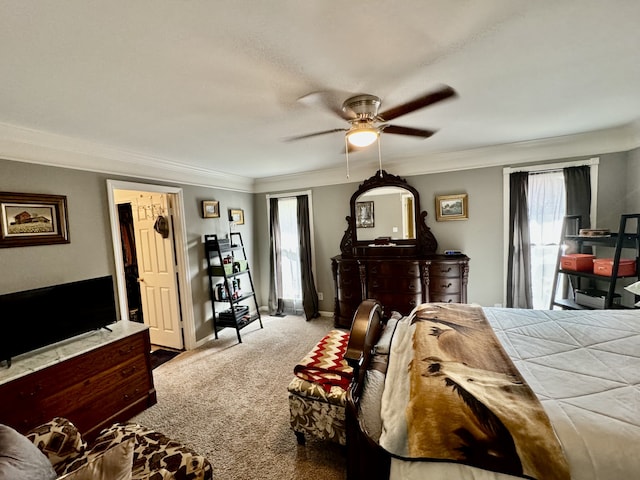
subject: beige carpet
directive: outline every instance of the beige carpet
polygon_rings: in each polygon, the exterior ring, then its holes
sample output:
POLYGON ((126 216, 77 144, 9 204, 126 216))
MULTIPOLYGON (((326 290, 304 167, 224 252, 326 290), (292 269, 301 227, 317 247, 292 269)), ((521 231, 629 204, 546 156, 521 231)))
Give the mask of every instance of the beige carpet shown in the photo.
POLYGON ((213 465, 215 480, 284 480, 343 480, 346 476, 346 461, 344 448, 332 443, 308 439, 306 446, 298 446, 294 434, 289 425, 287 386, 293 376, 293 367, 333 326, 333 318, 322 317, 308 321, 296 316, 276 317, 263 316, 264 330, 255 322, 241 331, 243 343, 238 345, 235 330, 223 329, 218 338, 195 350, 183 353, 152 371, 159 402, 132 420, 153 428, 188 445, 209 458, 213 465))

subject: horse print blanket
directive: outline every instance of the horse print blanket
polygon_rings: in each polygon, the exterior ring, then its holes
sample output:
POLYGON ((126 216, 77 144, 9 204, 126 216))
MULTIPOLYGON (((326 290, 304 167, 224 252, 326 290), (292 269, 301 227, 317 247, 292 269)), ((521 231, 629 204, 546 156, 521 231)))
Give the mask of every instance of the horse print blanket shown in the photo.
POLYGON ((407 317, 399 322, 392 342, 382 404, 383 432, 379 443, 394 456, 407 459, 457 462, 509 475, 537 479, 570 479, 569 468, 561 447, 540 402, 521 376, 502 347, 480 307, 467 305, 434 303, 419 306, 407 317))
POLYGON ((348 364, 344 358, 350 336, 349 332, 340 330, 331 330, 328 334, 319 341, 314 347, 294 368, 294 372, 299 378, 321 385, 328 393, 333 385, 338 386, 345 390, 349 387, 353 374, 353 370, 348 364))

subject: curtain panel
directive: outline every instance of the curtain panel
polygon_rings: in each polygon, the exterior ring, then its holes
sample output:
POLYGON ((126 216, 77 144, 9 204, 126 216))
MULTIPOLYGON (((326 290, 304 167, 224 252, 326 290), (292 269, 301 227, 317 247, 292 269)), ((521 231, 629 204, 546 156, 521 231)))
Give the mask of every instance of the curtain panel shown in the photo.
POLYGON ((528 172, 513 172, 510 176, 509 236, 508 257, 507 288, 507 308, 533 308, 531 281, 531 263, 529 229, 528 208, 528 172))
POLYGON ((310 233, 309 204, 307 195, 298 195, 297 200, 298 234, 299 240, 302 298, 304 312, 307 320, 318 317, 319 315, 319 303, 314 280, 312 268, 312 257, 310 233))
POLYGON ((280 234, 278 202, 278 198, 270 198, 270 246, 271 250, 270 261, 270 285, 268 305, 270 315, 283 315, 283 302, 281 298, 278 298, 278 292, 282 292, 281 275, 281 268, 280 249, 281 241, 280 234))

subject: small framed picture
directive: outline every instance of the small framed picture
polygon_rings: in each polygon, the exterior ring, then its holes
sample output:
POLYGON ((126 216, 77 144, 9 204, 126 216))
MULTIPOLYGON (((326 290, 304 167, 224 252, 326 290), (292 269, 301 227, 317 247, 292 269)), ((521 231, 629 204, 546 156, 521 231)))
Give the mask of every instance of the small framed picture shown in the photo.
POLYGON ((237 225, 243 225, 244 223, 244 213, 242 209, 229 209, 228 214, 229 212, 229 221, 237 225))
POLYGON ((436 196, 436 220, 439 221, 462 220, 468 219, 468 194, 457 194, 455 195, 450 195, 436 196))
POLYGON ((214 200, 209 201, 205 200, 206 201, 202 201, 202 206, 203 218, 220 218, 219 207, 219 202, 214 200))
POLYGON ((69 243, 69 239, 66 196, 42 194, 33 194, 0 192, 0 247, 13 247, 69 243))
POLYGON ((365 201, 363 202, 356 202, 356 228, 374 228, 375 224, 374 217, 374 201, 365 201))

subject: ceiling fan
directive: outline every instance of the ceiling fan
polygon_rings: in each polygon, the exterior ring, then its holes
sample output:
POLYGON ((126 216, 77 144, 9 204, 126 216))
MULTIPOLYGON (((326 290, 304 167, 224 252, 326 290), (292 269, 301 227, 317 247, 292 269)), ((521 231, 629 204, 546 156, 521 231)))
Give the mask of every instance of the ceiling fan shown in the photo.
POLYGON ((393 125, 386 123, 399 117, 434 104, 446 99, 457 96, 455 90, 448 86, 444 86, 437 90, 420 96, 410 101, 379 113, 379 108, 382 102, 380 98, 374 95, 362 94, 351 97, 344 101, 341 109, 333 108, 333 105, 328 104, 326 95, 310 94, 303 98, 311 99, 315 101, 319 98, 328 108, 350 124, 349 128, 339 128, 287 138, 288 142, 342 131, 346 132, 345 138, 348 148, 355 147, 367 147, 376 141, 381 133, 404 135, 422 138, 427 138, 433 135, 436 131, 393 125))

